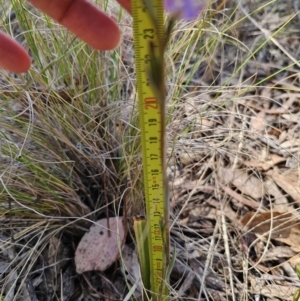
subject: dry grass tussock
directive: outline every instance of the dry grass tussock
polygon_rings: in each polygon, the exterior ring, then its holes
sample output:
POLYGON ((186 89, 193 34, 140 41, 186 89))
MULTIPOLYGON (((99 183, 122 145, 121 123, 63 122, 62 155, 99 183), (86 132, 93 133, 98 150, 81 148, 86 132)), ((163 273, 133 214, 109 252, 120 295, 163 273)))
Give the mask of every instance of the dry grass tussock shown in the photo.
MULTIPOLYGON (((168 106, 168 147, 171 200, 171 236, 172 252, 176 252, 176 261, 171 276, 171 297, 177 300, 293 300, 293 296, 300 284, 295 269, 299 263, 300 219, 299 157, 300 137, 299 65, 300 27, 297 3, 293 1, 229 1, 210 3, 206 12, 197 22, 177 25, 167 55, 167 67, 169 99, 168 106)), ((119 50, 97 54, 51 21, 20 1, 1 1, 0 3, 2 27, 31 49, 35 67, 27 74, 16 77, 1 70, 0 81, 0 165, 0 210, 1 214, 0 251, 0 293, 7 300, 116 300, 135 299, 134 293, 129 289, 134 283, 133 275, 123 274, 123 258, 103 273, 93 272, 77 276, 74 266, 74 253, 80 239, 93 222, 104 217, 126 215, 129 219, 126 247, 133 245, 130 224, 131 216, 143 213, 139 133, 136 120, 132 41, 129 17, 123 14, 119 19, 126 34, 119 50)), ((111 13, 118 17, 118 8, 110 6, 111 13)))

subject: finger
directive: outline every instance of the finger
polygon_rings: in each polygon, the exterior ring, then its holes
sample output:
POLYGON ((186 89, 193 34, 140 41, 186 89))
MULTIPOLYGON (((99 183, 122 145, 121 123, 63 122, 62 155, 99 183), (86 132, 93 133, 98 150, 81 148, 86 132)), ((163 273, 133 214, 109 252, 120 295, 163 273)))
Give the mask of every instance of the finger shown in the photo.
POLYGON ((109 17, 90 2, 86 0, 27 0, 36 7, 40 9, 55 20, 67 28, 78 37, 94 48, 100 50, 108 50, 113 49, 118 46, 121 36, 120 31, 116 23, 109 17))
POLYGON ((4 33, 0 31, 0 67, 11 71, 17 73, 19 73, 27 71, 30 67, 31 61, 29 56, 27 52, 15 41, 10 37, 4 33))
POLYGON ((131 4, 130 0, 117 0, 120 5, 124 7, 122 8, 125 8, 130 14, 131 12, 131 4))

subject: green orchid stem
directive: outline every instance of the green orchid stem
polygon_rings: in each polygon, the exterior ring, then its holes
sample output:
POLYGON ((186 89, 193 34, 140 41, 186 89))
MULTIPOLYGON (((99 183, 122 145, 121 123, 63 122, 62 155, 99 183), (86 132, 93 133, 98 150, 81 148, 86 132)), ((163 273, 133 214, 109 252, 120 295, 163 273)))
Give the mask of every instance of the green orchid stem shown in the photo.
POLYGON ((134 22, 134 33, 136 52, 137 80, 138 94, 141 113, 140 117, 141 122, 143 154, 144 168, 146 211, 147 220, 136 220, 134 228, 135 232, 143 282, 146 290, 150 292, 150 300, 155 301, 165 301, 170 299, 169 293, 170 259, 169 216, 169 195, 166 158, 166 97, 165 74, 165 62, 164 58, 167 42, 169 39, 172 27, 171 22, 166 29, 164 19, 164 11, 163 0, 131 0, 134 22), (155 136, 158 148, 155 151, 146 144, 151 140, 146 140, 148 134, 153 128, 149 129, 149 120, 155 120, 155 136), (150 155, 154 155, 160 160, 153 163, 154 168, 150 168, 152 160, 150 155), (150 100, 156 103, 151 106, 145 106, 144 102, 150 100), (155 119, 146 119, 145 116, 150 116, 155 119), (159 175, 151 174, 157 170, 159 175), (156 110, 151 112, 146 113, 147 110, 156 110))
POLYGON ((141 275, 144 287, 144 296, 143 300, 150 300, 149 293, 151 290, 150 267, 149 249, 148 236, 148 232, 149 230, 145 219, 139 219, 135 218, 134 220, 134 224, 133 226, 136 238, 137 250, 139 257, 140 267, 141 271, 141 275))

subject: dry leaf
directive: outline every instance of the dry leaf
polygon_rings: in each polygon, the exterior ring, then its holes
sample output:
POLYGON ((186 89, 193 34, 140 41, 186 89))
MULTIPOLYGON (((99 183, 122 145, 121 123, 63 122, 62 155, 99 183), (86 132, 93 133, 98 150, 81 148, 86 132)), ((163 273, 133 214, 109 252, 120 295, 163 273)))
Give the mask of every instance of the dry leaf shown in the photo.
POLYGON ((263 235, 271 231, 271 238, 289 245, 294 252, 300 252, 300 223, 299 219, 295 218, 291 213, 282 213, 275 211, 271 212, 269 211, 262 213, 257 214, 254 212, 249 212, 241 218, 240 222, 248 229, 257 234, 263 235))
POLYGON ((249 279, 251 283, 251 293, 254 294, 262 295, 266 297, 270 297, 273 301, 274 296, 275 296, 283 300, 288 300, 292 301, 293 300, 293 296, 295 292, 297 289, 297 287, 290 285, 282 286, 284 285, 270 284, 265 284, 263 279, 255 278, 249 275, 249 279))
POLYGON ((268 195, 273 197, 274 198, 274 202, 273 205, 275 210, 281 212, 293 212, 294 210, 293 206, 290 204, 288 202, 287 198, 286 198, 278 187, 273 180, 269 178, 269 179, 266 180, 265 184, 265 188, 267 192, 268 195))
POLYGON ((274 170, 267 172, 267 175, 269 175, 279 187, 283 189, 287 194, 297 202, 300 204, 300 188, 297 181, 298 181, 298 174, 294 173, 291 173, 287 175, 283 175, 279 173, 275 168, 274 170))
POLYGON ((54 265, 52 264, 56 263, 62 259, 61 255, 63 254, 64 247, 61 241, 61 240, 54 236, 52 237, 51 237, 49 241, 48 256, 48 261, 49 265, 54 265))
POLYGON ((283 114, 280 116, 287 120, 293 122, 297 123, 299 122, 299 118, 300 118, 299 114, 283 114))
POLYGON ((60 270, 68 263, 64 259, 67 257, 68 249, 62 242, 62 240, 54 236, 50 238, 49 243, 49 247, 47 251, 47 253, 48 263, 50 267, 50 271, 55 275, 60 272, 60 270))
MULTIPOLYGON (((300 265, 300 258, 299 254, 293 257, 288 260, 293 269, 297 268, 295 267, 299 265, 300 265)), ((295 252, 298 253, 300 252, 295 252)))
POLYGON ((265 192, 264 187, 262 181, 252 175, 250 177, 245 171, 241 170, 233 170, 230 168, 220 168, 219 171, 219 176, 223 181, 226 185, 231 183, 237 188, 244 194, 248 195, 255 199, 259 199, 259 200, 264 196, 265 192))
POLYGON ((257 115, 251 118, 251 126, 254 132, 262 132, 265 130, 267 123, 266 125, 265 117, 265 113, 264 111, 260 111, 257 115))
POLYGON ((290 234, 291 228, 294 224, 291 213, 280 213, 276 211, 271 212, 271 211, 260 213, 253 212, 251 211, 246 214, 241 218, 240 222, 250 230, 255 233, 263 235, 263 234, 267 233, 271 230, 272 234, 272 238, 284 237, 287 238, 290 234))
POLYGON ((264 170, 268 170, 279 163, 286 161, 286 159, 282 157, 275 154, 271 154, 266 160, 256 160, 246 161, 245 164, 250 167, 253 167, 264 170))
POLYGON ((292 140, 288 140, 280 144, 280 146, 282 149, 286 149, 294 147, 299 147, 300 145, 300 139, 290 139, 292 140))
POLYGON ((281 268, 284 272, 289 277, 295 281, 298 281, 299 279, 296 272, 293 268, 289 262, 285 261, 281 263, 281 268))
POLYGON ((82 274, 83 272, 95 270, 102 271, 106 270, 110 265, 118 259, 119 255, 119 247, 123 245, 125 234, 122 217, 111 217, 109 220, 109 230, 108 227, 107 218, 98 220, 82 238, 75 252, 75 260, 76 270, 78 274, 82 274))
POLYGON ((226 193, 233 198, 242 204, 246 205, 247 206, 251 207, 255 209, 260 207, 260 204, 257 202, 251 199, 248 199, 242 196, 241 194, 234 191, 229 187, 225 186, 221 184, 220 186, 224 191, 226 193))
POLYGON ((299 253, 300 251, 300 226, 298 225, 294 225, 296 226, 292 227, 290 233, 288 237, 280 237, 276 239, 276 240, 284 243, 290 246, 293 251, 297 253, 299 253))
POLYGON ((269 249, 260 260, 261 261, 268 261, 277 260, 281 258, 288 258, 288 259, 292 257, 296 254, 289 246, 277 246, 279 247, 274 247, 269 249))
POLYGON ((210 219, 214 220, 216 217, 216 209, 209 206, 205 203, 198 205, 193 204, 193 205, 189 211, 189 215, 190 221, 195 221, 201 218, 201 217, 205 217, 206 219, 210 219))

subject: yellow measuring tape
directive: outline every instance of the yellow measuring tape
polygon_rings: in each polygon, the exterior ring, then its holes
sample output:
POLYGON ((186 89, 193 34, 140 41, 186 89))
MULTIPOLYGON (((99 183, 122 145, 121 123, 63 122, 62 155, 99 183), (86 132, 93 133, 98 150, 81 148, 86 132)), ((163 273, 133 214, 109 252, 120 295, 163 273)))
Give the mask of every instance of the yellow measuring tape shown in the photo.
MULTIPOLYGON (((134 39, 136 70, 137 86, 139 107, 142 149, 144 182, 146 205, 146 216, 149 229, 149 251, 151 278, 151 290, 156 297, 162 294, 162 284, 165 276, 166 268, 166 260, 167 256, 165 246, 167 242, 162 225, 162 221, 165 213, 165 191, 164 174, 162 157, 164 153, 162 149, 164 146, 162 136, 162 124, 164 116, 162 116, 164 111, 160 104, 154 89, 150 84, 149 76, 151 52, 150 47, 150 43, 154 48, 158 47, 159 39, 164 39, 158 35, 164 34, 164 17, 163 0, 147 0, 153 9, 156 21, 156 26, 154 25, 149 11, 143 0, 131 0, 131 4, 133 20, 134 39)), ((155 296, 153 296, 153 300, 157 300, 155 296)), ((163 62, 163 57, 160 61, 163 62)))

